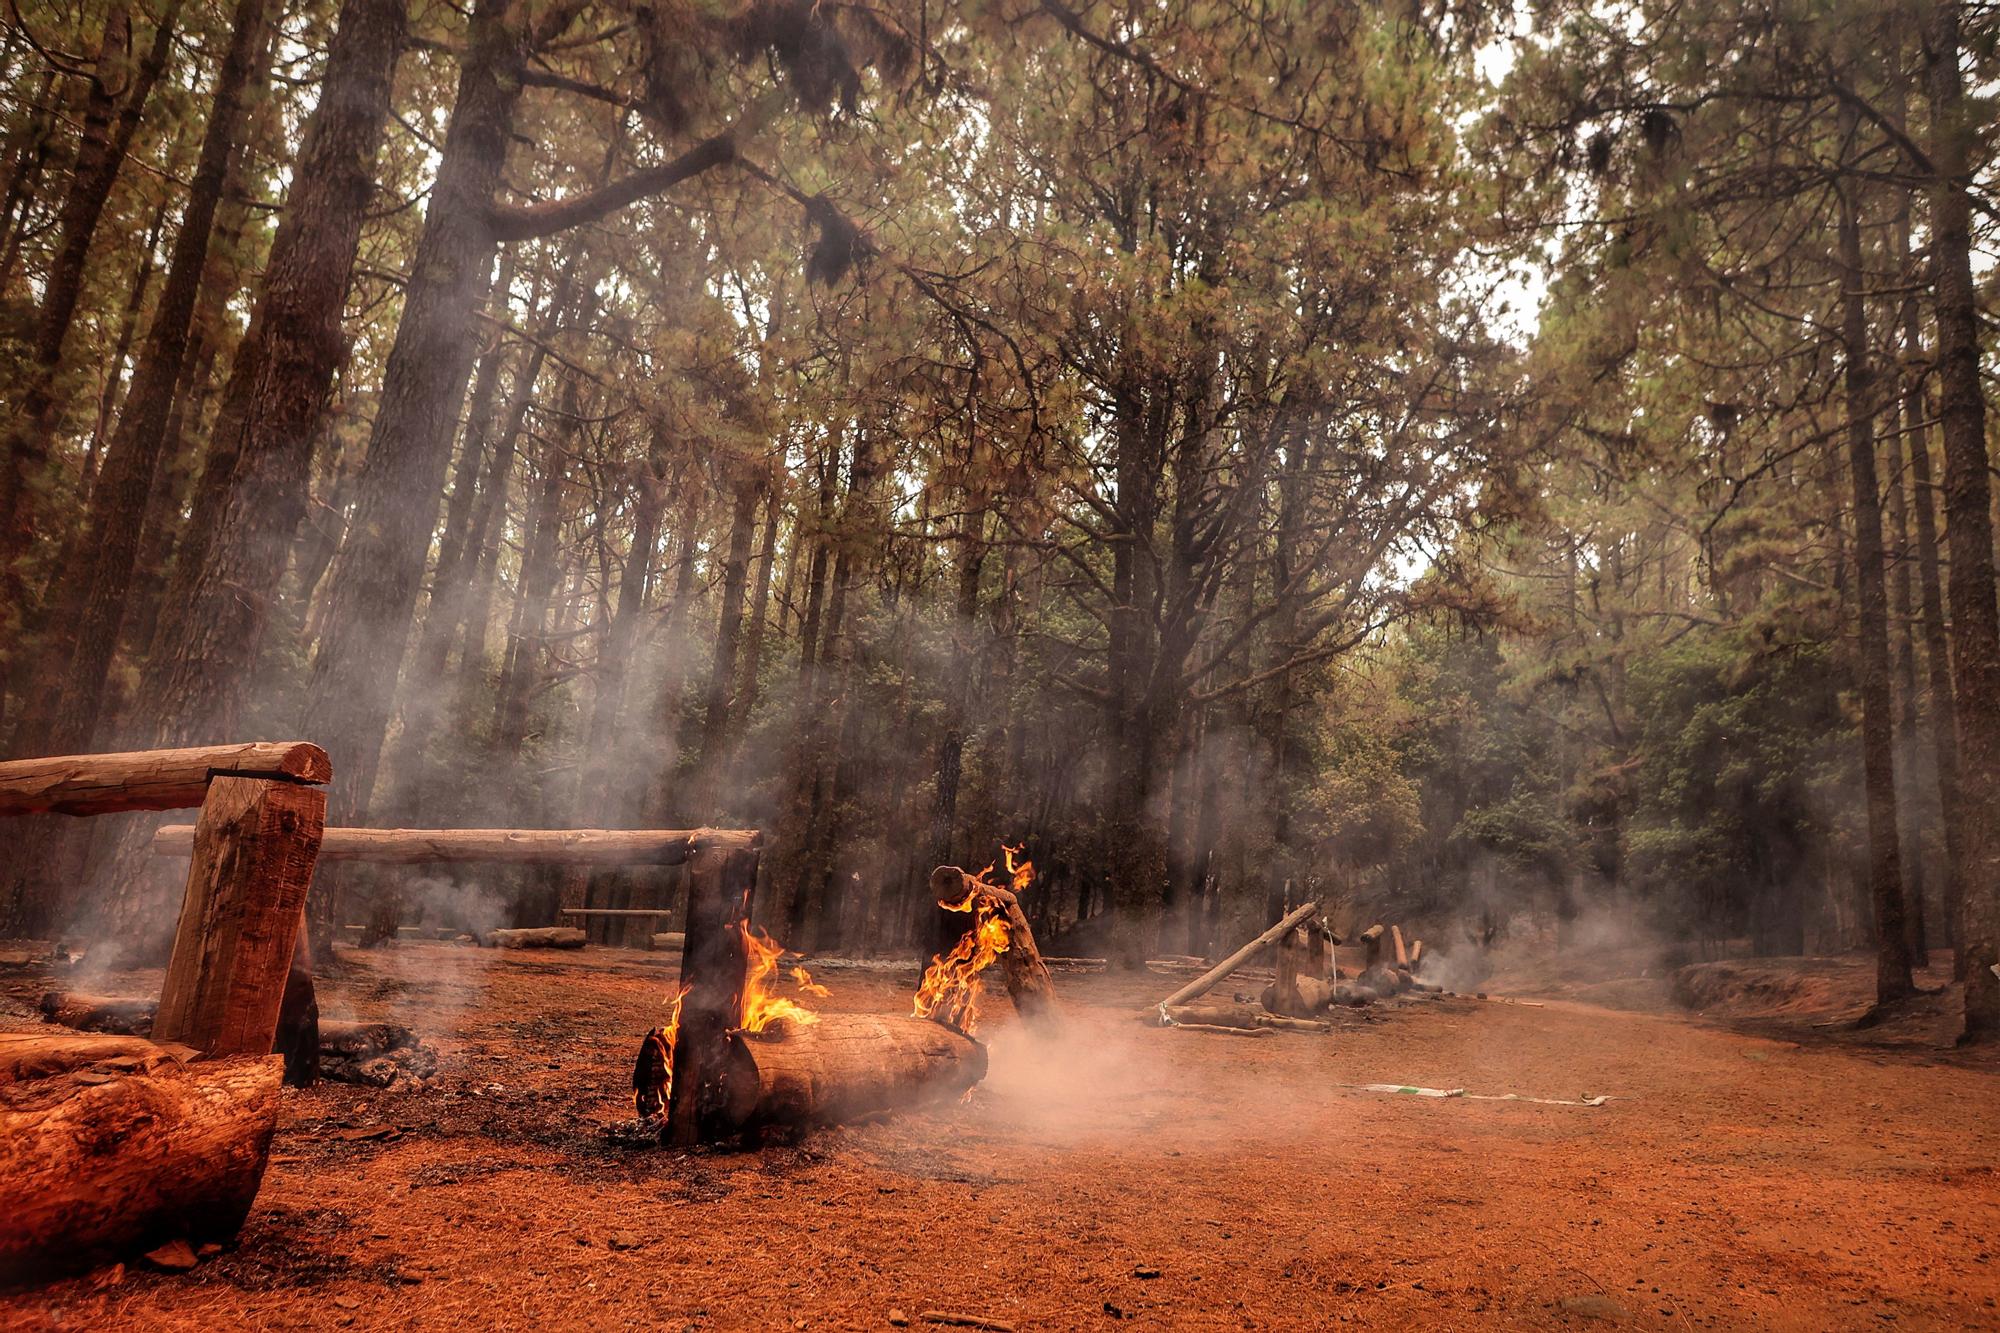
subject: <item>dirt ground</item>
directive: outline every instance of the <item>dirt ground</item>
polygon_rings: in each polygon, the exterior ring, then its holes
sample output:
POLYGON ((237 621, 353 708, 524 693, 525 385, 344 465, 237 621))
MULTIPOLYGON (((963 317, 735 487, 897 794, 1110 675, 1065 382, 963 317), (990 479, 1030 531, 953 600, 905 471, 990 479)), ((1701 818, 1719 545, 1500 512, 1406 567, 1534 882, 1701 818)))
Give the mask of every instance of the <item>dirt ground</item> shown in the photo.
MULTIPOLYGON (((413 1093, 334 1086, 290 1095, 261 1197, 237 1245, 184 1276, 115 1269, 0 1298, 0 1326, 87 1328, 871 1329, 945 1310, 1028 1329, 1595 1326, 1706 1328, 2000 1327, 2000 1071, 1931 1052, 1803 1046, 1676 1016, 1583 1005, 1443 999, 1351 1020, 1332 1036, 1239 1037, 1148 1029, 1133 1018, 1180 976, 1058 973, 1075 1034, 1058 1049, 1036 1049, 994 1000, 990 1077, 967 1102, 748 1152, 623 1147, 601 1130, 630 1116, 629 1071, 638 1036, 661 1015, 672 959, 605 948, 560 956, 409 943, 384 953, 345 953, 321 992, 328 1013, 413 1024, 444 1056, 434 1087, 413 1093), (1382 1094, 1350 1086, 1378 1082, 1546 1098, 1612 1097, 1598 1107, 1382 1094)), ((903 1011, 916 972, 827 968, 828 1010, 903 1011)), ((3 987, 15 1026, 42 977, 18 975, 3 987)), ((94 986, 140 994, 156 981, 138 974, 94 986)))

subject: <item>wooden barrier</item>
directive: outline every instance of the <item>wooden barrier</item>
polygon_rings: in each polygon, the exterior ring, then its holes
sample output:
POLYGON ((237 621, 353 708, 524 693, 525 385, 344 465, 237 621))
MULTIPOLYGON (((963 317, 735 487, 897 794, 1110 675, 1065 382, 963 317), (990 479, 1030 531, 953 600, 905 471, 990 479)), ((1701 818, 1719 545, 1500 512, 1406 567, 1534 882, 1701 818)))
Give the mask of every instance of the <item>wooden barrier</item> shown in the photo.
POLYGON ((293 967, 306 893, 317 858, 331 764, 323 748, 309 742, 287 741, 0 761, 0 815, 47 813, 78 815, 200 807, 199 822, 188 827, 189 875, 162 993, 155 1039, 184 1044, 206 1054, 269 1054, 284 1006, 289 975, 297 1014, 310 1007, 310 974, 293 967))
MULTIPOLYGON (((514 864, 613 865, 681 865, 703 847, 725 851, 755 848, 759 835, 754 831, 712 829, 678 830, 371 829, 338 827, 325 829, 319 852, 321 860, 408 864, 458 861, 514 864)), ((161 855, 187 855, 194 843, 195 825, 166 825, 156 832, 152 850, 161 855)))
POLYGON ((198 807, 205 801, 211 779, 220 775, 258 777, 319 786, 331 781, 331 766, 324 749, 308 742, 290 741, 90 755, 59 756, 0 762, 0 816, 54 813, 82 816, 131 811, 158 811, 198 807))

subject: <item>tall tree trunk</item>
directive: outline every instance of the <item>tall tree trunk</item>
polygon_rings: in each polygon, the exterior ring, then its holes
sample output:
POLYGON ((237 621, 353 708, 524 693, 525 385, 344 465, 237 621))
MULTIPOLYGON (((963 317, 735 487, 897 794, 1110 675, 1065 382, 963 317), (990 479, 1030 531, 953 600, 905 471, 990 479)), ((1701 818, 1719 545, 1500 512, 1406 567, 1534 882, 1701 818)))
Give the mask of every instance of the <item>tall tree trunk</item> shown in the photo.
MULTIPOLYGON (((434 181, 357 486, 354 514, 331 575, 323 635, 313 661, 302 723, 304 733, 323 737, 340 778, 329 797, 328 823, 350 826, 366 820, 455 431, 478 337, 477 309, 488 285, 497 243, 491 217, 521 88, 522 37, 509 22, 514 0, 478 0, 472 14, 454 107, 434 181)), ((338 880, 320 875, 309 910, 315 945, 330 938, 338 913, 338 880)))
POLYGON ((160 297, 123 414, 108 448, 85 522, 92 538, 88 560, 71 584, 62 691, 43 741, 59 754, 90 749, 107 676, 123 622, 144 516, 187 351, 188 333, 206 267, 213 223, 241 126, 256 53, 261 49, 267 0, 237 0, 226 48, 216 75, 208 123, 160 297))
POLYGON ((18 681, 19 661, 7 645, 16 641, 26 611, 24 559, 38 538, 41 514, 35 493, 42 484, 61 418, 58 384, 67 339, 81 294, 86 261, 109 195, 122 167, 150 93, 168 61, 181 0, 172 0, 155 25, 151 45, 133 68, 126 68, 119 55, 130 39, 130 7, 116 4, 107 15, 97 59, 85 97, 77 156, 59 218, 58 235, 37 314, 27 370, 0 447, 0 599, 0 688, 18 681))
MULTIPOLYGON (((1900 870, 1894 753, 1894 718, 1887 630, 1886 581, 1874 429, 1875 387, 1868 340, 1859 220, 1851 178, 1841 187, 1838 238, 1842 276, 1842 330, 1849 472, 1854 506, 1854 547, 1858 616, 1864 782, 1867 812, 1869 877, 1877 947, 1877 1004, 1888 1004, 1914 994, 1900 870)), ((1847 138, 1852 138, 1855 112, 1843 110, 1847 138)))
POLYGON ((1955 0, 1935 5, 1929 40, 1933 182, 1931 221, 1945 507, 1949 548, 1948 586, 1966 849, 1963 897, 1957 929, 1958 969, 1965 980, 1965 1041, 1983 1043, 2000 1041, 2000 861, 2000 614, 1996 594, 1977 300, 1971 267, 1970 138, 1960 66, 1960 5, 1955 0))
POLYGON ((97 461, 108 435, 124 384, 126 366, 140 322, 140 318, 157 264, 157 249, 167 216, 167 204, 163 200, 155 209, 153 219, 142 245, 139 267, 129 287, 126 301, 122 309, 112 357, 106 369, 90 440, 85 453, 80 491, 83 502, 88 503, 89 490, 95 476, 97 461))
MULTIPOLYGON (((266 265, 263 285, 222 395, 210 454, 230 457, 232 470, 206 540, 177 564, 164 601, 176 612, 162 618, 147 657, 137 712, 137 736, 144 745, 181 746, 236 735, 295 535, 305 511, 314 444, 322 432, 331 386, 346 349, 341 314, 373 185, 373 170, 405 28, 407 0, 344 0, 330 48, 316 109, 305 128, 290 193, 266 265)), ((116 848, 105 882, 114 887, 105 911, 106 927, 128 938, 150 938, 163 889, 140 828, 116 848)))
POLYGON ((722 599, 705 702, 702 738, 696 771, 698 798, 690 816, 702 822, 712 821, 721 794, 730 724, 730 691, 735 680, 752 546, 755 535, 757 507, 762 485, 760 477, 746 473, 735 482, 728 547, 724 565, 722 599))
MULTIPOLYGON (((1947 943, 1955 947, 1964 892, 1966 841, 1958 772, 1957 722, 1948 631, 1946 625, 1933 496, 1932 467, 1923 371, 1917 368, 1923 351, 1915 293, 1903 302, 1903 348, 1908 369, 1903 383, 1902 410, 1908 444, 1921 612, 1930 703, 1930 722, 1938 795, 1939 822, 1944 852, 1944 879, 1940 914, 1947 943)), ((1906 280, 1913 288, 1917 280, 1914 262, 1905 258, 1906 280)))

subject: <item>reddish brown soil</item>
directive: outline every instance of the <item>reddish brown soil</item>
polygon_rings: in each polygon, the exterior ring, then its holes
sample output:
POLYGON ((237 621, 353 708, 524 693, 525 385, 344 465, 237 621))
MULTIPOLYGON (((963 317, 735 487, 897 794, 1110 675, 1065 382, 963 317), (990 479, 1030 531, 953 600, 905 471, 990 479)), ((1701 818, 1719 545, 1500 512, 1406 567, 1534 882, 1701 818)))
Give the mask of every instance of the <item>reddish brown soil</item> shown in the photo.
MULTIPOLYGON (((1180 978, 1060 973, 1077 1036, 1058 1051, 1036 1054, 997 1001, 990 1078, 965 1105, 811 1135, 797 1145, 689 1154, 614 1146, 598 1129, 629 1114, 629 1058, 666 992, 672 966, 640 953, 498 954, 445 945, 407 945, 387 954, 350 954, 326 989, 328 1010, 414 1023, 447 1056, 436 1088, 412 1093, 333 1087, 291 1096, 262 1196, 236 1247, 183 1276, 110 1271, 0 1298, 6 1327, 886 1329, 891 1312, 964 1311, 1027 1329, 1589 1325, 1815 1328, 2000 1325, 2000 1072, 1961 1063, 1794 1045, 1663 1015, 1456 999, 1399 1008, 1325 1036, 1234 1037, 1146 1029, 1132 1017, 1180 978), (1614 1096, 1599 1108, 1374 1094, 1343 1085, 1391 1082, 1543 1097, 1614 1096)), ((834 1009, 902 1009, 915 974, 827 970, 834 1009)), ((10 984, 14 1014, 39 979, 10 984)))

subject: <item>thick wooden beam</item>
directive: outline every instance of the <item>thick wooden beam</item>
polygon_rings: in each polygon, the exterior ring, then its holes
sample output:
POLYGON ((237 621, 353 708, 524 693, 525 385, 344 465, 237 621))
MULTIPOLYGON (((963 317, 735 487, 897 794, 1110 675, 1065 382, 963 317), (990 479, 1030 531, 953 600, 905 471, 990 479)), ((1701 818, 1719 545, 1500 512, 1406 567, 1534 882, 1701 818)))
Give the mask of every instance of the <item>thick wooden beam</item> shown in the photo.
POLYGON ((58 756, 0 762, 0 816, 45 813, 92 815, 128 811, 190 808, 202 805, 211 778, 220 774, 248 775, 324 785, 333 775, 325 750, 309 742, 288 741, 88 755, 58 756))
MULTIPOLYGON (((361 861, 402 864, 457 861, 520 864, 611 865, 679 865, 701 848, 724 850, 756 848, 761 835, 754 830, 434 829, 375 829, 334 827, 325 829, 319 855, 323 861, 361 861)), ((152 850, 159 855, 186 855, 192 846, 194 825, 166 825, 156 832, 152 850)))
POLYGON ((690 862, 688 908, 679 981, 686 990, 680 1009, 678 1035, 673 1052, 671 1097, 666 1137, 673 1146, 690 1146, 698 1142, 726 1116, 726 1066, 731 1050, 730 1032, 740 1023, 747 964, 742 929, 749 916, 759 860, 753 846, 707 846, 699 847, 690 862))
POLYGON ((153 1033, 155 1040, 183 1043, 210 1055, 271 1053, 324 821, 326 797, 322 789, 268 779, 219 776, 212 781, 196 829, 188 880, 153 1033))

